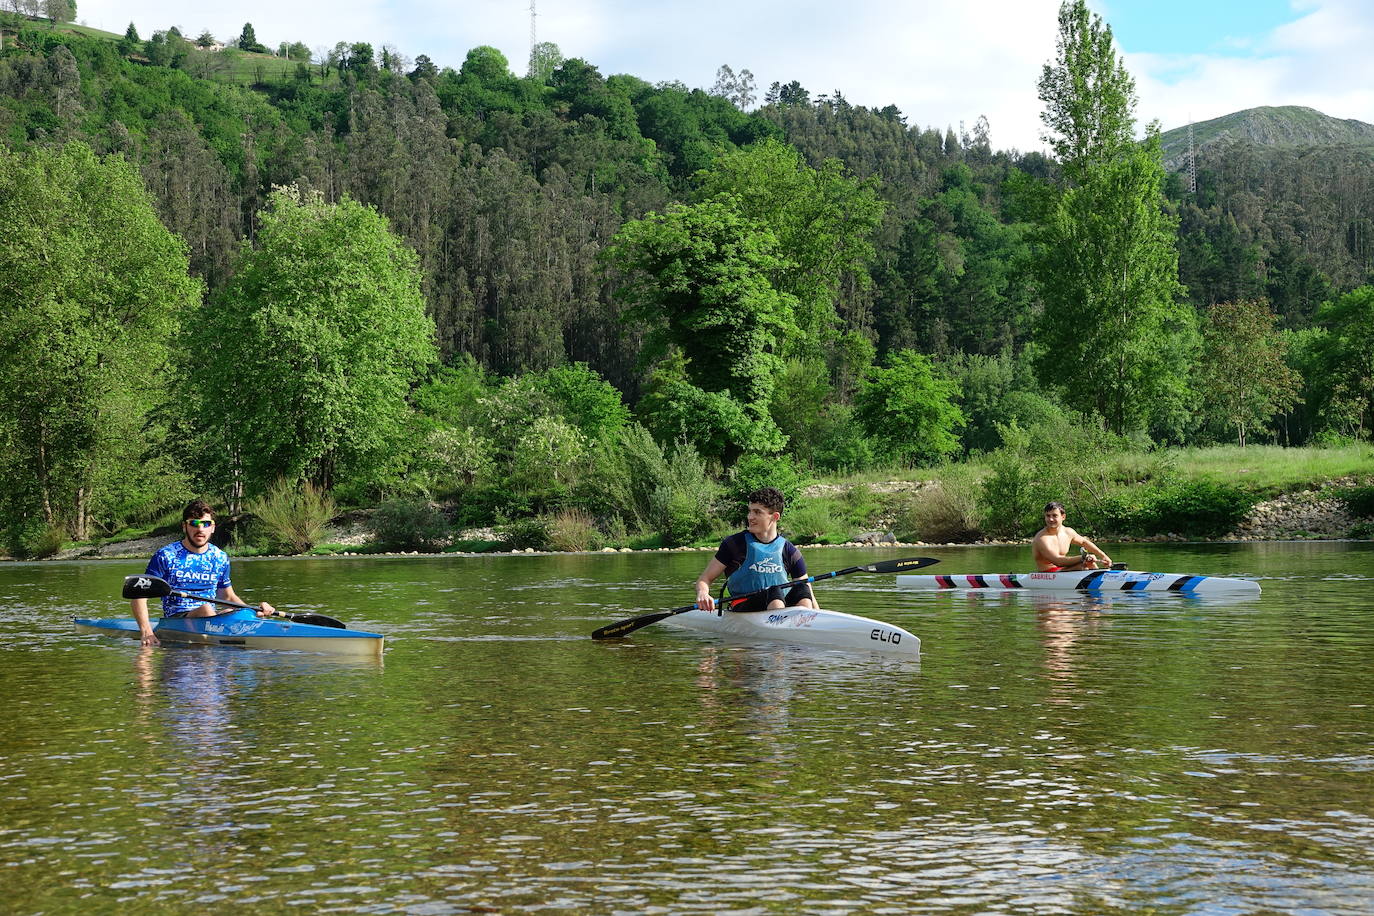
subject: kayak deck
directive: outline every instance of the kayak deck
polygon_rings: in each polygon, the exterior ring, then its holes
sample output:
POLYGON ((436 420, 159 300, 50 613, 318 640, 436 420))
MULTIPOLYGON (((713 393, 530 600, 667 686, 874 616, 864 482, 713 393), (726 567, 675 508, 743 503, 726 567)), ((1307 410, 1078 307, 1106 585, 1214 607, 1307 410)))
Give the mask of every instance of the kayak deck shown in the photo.
MULTIPOLYGON (((252 610, 239 610, 213 617, 195 618, 161 618, 153 621, 153 628, 160 641, 206 645, 283 649, 365 656, 381 656, 385 639, 382 634, 268 618, 258 618, 252 610)), ((72 618, 78 632, 139 638, 139 628, 134 618, 100 619, 72 618)))
POLYGON ((1222 594, 1258 594, 1261 590, 1259 583, 1252 579, 1121 570, 1088 570, 980 575, 900 575, 895 578, 898 588, 940 590, 1009 590, 1024 589, 1070 591, 1166 592, 1187 595, 1222 594))
POLYGON ((901 627, 868 618, 836 611, 798 607, 780 609, 756 611, 691 611, 674 616, 665 622, 684 628, 746 638, 832 648, 866 650, 919 658, 920 639, 901 627))

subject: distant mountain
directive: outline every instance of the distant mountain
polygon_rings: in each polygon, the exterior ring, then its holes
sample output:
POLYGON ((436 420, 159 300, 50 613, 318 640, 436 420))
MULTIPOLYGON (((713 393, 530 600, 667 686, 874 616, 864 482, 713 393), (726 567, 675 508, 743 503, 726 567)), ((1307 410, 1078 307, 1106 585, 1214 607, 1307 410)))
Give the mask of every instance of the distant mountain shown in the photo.
MULTIPOLYGON (((1311 108, 1299 106, 1253 108, 1193 124, 1194 144, 1198 150, 1229 140, 1242 140, 1265 146, 1306 147, 1345 144, 1374 146, 1374 125, 1356 120, 1333 118, 1311 108)), ((1162 141, 1165 164, 1171 171, 1186 167, 1188 150, 1188 130, 1186 126, 1162 133, 1162 141)))

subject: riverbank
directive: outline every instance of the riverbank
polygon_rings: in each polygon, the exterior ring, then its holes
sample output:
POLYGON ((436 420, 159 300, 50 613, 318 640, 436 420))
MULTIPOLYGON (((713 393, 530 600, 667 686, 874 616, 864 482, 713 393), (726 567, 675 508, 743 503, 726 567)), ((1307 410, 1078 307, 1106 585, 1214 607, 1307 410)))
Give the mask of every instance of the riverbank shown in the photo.
MULTIPOLYGON (((1340 492, 1358 484, 1353 477, 1259 502, 1233 531, 1221 538, 1203 539, 1189 536, 1187 532, 1168 532, 1140 538, 1108 538, 1115 543, 1183 542, 1190 541, 1233 542, 1299 540, 1370 540, 1371 524, 1348 510, 1340 492)), ((445 553, 457 555, 511 554, 540 554, 558 552, 527 547, 514 549, 502 545, 494 528, 470 529, 456 533, 453 541, 462 545, 489 544, 491 549, 431 551, 385 551, 376 546, 365 512, 353 512, 329 527, 321 552, 334 555, 362 554, 400 556, 445 553)), ((74 545, 58 552, 51 560, 146 558, 176 535, 164 534, 96 545, 74 545)), ((915 547, 967 545, 971 542, 900 540, 889 527, 858 532, 851 539, 838 543, 805 545, 808 550, 820 547, 915 547)), ((605 547, 572 553, 707 552, 716 549, 712 546, 605 547)), ((876 492, 907 493, 919 491, 930 482, 893 481, 868 485, 876 492)), ((991 546, 1026 544, 1028 539, 984 539, 970 543, 991 546)), ((823 495, 820 488, 835 486, 821 483, 815 495, 823 495)))

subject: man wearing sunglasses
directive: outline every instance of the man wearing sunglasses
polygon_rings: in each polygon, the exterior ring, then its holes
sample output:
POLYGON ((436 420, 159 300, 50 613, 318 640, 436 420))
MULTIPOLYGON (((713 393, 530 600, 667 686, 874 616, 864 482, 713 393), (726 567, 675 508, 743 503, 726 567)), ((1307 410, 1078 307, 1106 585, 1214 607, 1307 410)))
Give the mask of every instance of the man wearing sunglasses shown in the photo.
MULTIPOLYGON (((182 539, 160 549, 148 563, 145 573, 164 579, 174 591, 182 591, 205 598, 215 597, 221 600, 245 604, 234 591, 230 581, 230 559, 224 551, 209 542, 215 526, 213 510, 205 500, 195 499, 183 509, 182 539)), ((168 596, 162 598, 164 617, 206 617, 221 613, 210 604, 199 601, 192 597, 168 596)), ((160 644, 149 620, 147 598, 131 600, 133 615, 140 629, 142 645, 156 646, 160 644)), ((275 609, 265 602, 260 605, 259 616, 269 616, 275 609)))

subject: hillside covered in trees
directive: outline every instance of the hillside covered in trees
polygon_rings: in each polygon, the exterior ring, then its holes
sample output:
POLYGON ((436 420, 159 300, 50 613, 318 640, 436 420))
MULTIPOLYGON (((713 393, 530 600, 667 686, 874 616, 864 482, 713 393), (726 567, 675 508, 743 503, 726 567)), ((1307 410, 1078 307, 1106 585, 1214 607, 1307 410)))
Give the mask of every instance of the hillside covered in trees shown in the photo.
MULTIPOLYGON (((1015 431, 1063 423, 1141 442, 1196 443, 1248 438, 1293 443, 1364 435, 1370 426, 1370 280, 1373 272, 1374 157, 1354 145, 1266 148, 1235 140, 1202 149, 1196 195, 1163 169, 1158 137, 1134 141, 1133 89, 1124 70, 1099 74, 1111 91, 1098 102, 1122 143, 1081 156, 1061 145, 1053 156, 991 148, 986 120, 964 133, 914 124, 921 114, 861 107, 790 82, 759 91, 748 72, 724 68, 711 91, 610 73, 541 45, 521 76, 495 48, 476 47, 455 67, 358 41, 308 61, 298 41, 268 59, 261 44, 218 51, 173 31, 109 40, 9 16, 0 61, 1 378, 5 391, 3 522, 15 550, 55 526, 81 538, 158 514, 190 492, 209 492, 237 507, 288 479, 362 503, 402 495, 460 495, 474 521, 520 519, 574 506, 602 528, 671 530, 679 542, 700 535, 694 479, 744 480, 758 463, 838 472, 1012 448, 1015 431), (1147 215, 1148 232, 1109 257, 1151 268, 1115 291, 1081 293, 1094 266, 1060 257, 1084 247, 1084 220, 1119 205, 1147 215), (1106 200, 1101 168, 1120 168, 1137 201, 1106 200), (114 212, 113 242, 81 235, 114 212), (130 232, 149 247, 119 252, 130 232), (1236 365, 1280 382, 1270 390, 1236 365), (98 258, 104 277, 82 274, 98 258)), ((1084 14, 1060 27, 1100 42, 1084 14)), ((1041 91, 1054 111, 1054 81, 1041 91)))

